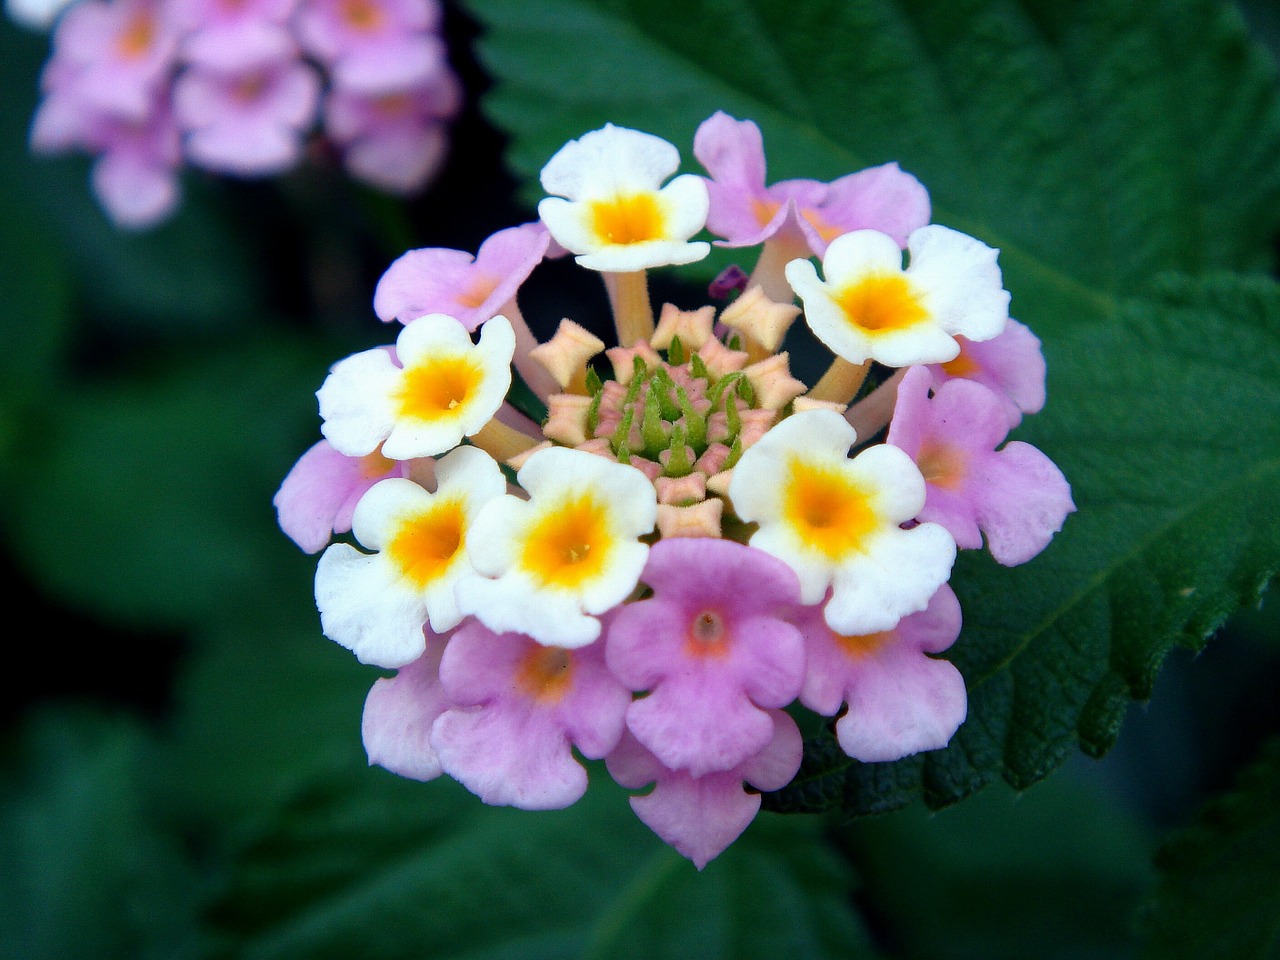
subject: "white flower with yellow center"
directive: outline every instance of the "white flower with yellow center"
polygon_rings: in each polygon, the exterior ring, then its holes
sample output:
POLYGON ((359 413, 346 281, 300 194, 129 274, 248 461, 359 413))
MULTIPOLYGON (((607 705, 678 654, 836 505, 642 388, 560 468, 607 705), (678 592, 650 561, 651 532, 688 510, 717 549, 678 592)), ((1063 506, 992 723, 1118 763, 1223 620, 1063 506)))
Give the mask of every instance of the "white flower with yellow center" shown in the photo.
POLYGON ((336 450, 348 456, 365 456, 382 445, 382 455, 397 460, 434 456, 447 451, 488 424, 503 402, 511 383, 510 367, 515 347, 514 329, 504 316, 495 316, 482 326, 479 343, 473 344, 467 330, 455 319, 443 314, 428 314, 406 325, 394 346, 398 367, 387 349, 379 348, 358 353, 335 364, 317 395, 323 420, 322 432, 336 450))
POLYGON ((463 577, 455 588, 462 613, 474 615, 495 633, 514 632, 525 634, 544 644, 572 648, 586 645, 598 638, 601 627, 597 616, 624 601, 636 586, 650 550, 639 538, 653 531, 657 510, 655 488, 640 470, 584 451, 553 447, 533 454, 517 473, 519 485, 530 494, 527 501, 509 495, 490 500, 474 522, 470 561, 479 575, 463 577))
POLYGON ((876 444, 849 460, 847 453, 857 436, 844 417, 830 410, 810 410, 785 419, 744 452, 733 473, 728 495, 739 518, 760 524, 748 544, 783 560, 799 575, 804 604, 817 604, 832 590, 824 615, 828 625, 839 634, 860 635, 890 629, 905 615, 925 608, 938 587, 948 580, 957 549, 951 535, 939 525, 927 522, 905 531, 899 525, 914 518, 925 504, 925 482, 911 458, 892 446, 876 444))
POLYGON ((823 258, 823 281, 809 259, 793 260, 785 268, 786 278, 803 303, 807 322, 817 337, 838 356, 856 365, 871 359, 892 367, 947 362, 960 354, 955 334, 979 342, 995 337, 1003 330, 1008 318, 1009 294, 1003 289, 1001 272, 996 262, 998 251, 971 237, 937 224, 913 230, 908 239, 909 265, 903 269, 901 248, 890 236, 871 230, 856 230, 833 240, 823 258))
POLYGON ((415 660, 424 651, 423 625, 429 622, 432 631, 440 635, 462 620, 454 595, 454 584, 471 569, 467 561, 474 520, 482 505, 504 494, 507 484, 495 460, 477 448, 464 445, 442 458, 435 465, 437 488, 433 494, 407 478, 392 478, 377 483, 362 497, 354 512, 352 530, 359 543, 374 553, 368 555, 347 544, 332 544, 320 558, 314 586, 324 634, 352 651, 360 661, 394 669, 415 660))
POLYGON ((555 240, 577 256, 578 264, 597 271, 631 272, 663 265, 689 263, 705 258, 710 248, 707 242, 688 242, 705 224, 709 206, 707 189, 701 178, 691 175, 677 176, 663 187, 663 182, 679 168, 678 149, 660 137, 608 124, 563 146, 542 169, 541 184, 551 196, 538 203, 539 216, 555 240))

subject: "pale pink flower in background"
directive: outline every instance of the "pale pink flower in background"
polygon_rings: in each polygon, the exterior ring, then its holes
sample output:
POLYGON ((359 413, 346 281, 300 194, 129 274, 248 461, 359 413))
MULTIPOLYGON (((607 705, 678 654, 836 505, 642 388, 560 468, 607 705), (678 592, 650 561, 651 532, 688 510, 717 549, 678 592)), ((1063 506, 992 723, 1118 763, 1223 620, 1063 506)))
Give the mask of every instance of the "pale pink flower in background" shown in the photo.
POLYGON ((170 0, 169 15, 182 36, 179 52, 181 60, 217 71, 234 74, 297 57, 298 48, 288 24, 298 0, 170 0))
POLYGON ((395 193, 411 193, 426 187, 443 163, 448 147, 448 120, 456 115, 461 105, 461 90, 451 74, 445 73, 427 82, 398 91, 379 94, 360 94, 344 88, 331 89, 325 104, 325 129, 330 138, 342 151, 345 165, 353 177, 380 189, 395 193))
POLYGON ((446 52, 443 43, 436 34, 440 21, 439 5, 433 0, 301 0, 296 22, 297 32, 303 48, 327 67, 338 87, 369 95, 395 93, 436 80, 448 71, 446 52))
POLYGON ((303 135, 315 117, 320 95, 320 79, 314 68, 299 60, 286 60, 269 65, 255 66, 244 72, 226 73, 200 67, 189 68, 175 82, 173 95, 176 114, 181 127, 187 131, 185 146, 190 160, 207 169, 242 176, 276 173, 293 166, 300 157, 303 135))

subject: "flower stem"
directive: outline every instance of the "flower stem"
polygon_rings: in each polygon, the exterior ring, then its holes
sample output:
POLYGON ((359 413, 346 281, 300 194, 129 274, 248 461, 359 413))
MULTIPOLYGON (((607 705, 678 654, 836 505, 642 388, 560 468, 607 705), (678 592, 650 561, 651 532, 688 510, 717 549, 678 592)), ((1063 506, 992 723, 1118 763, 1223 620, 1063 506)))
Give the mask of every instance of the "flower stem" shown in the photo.
POLYGON ((791 304, 794 300, 795 294, 785 276, 784 270, 787 263, 794 259, 807 257, 809 253, 807 245, 803 240, 776 235, 765 241, 747 286, 758 285, 770 299, 779 303, 791 304))
POLYGON ((535 446, 539 441, 518 430, 503 423, 495 418, 470 437, 471 443, 490 454, 497 462, 502 463, 535 446))
POLYGON ((846 418, 854 428, 859 443, 867 442, 884 428, 890 421, 896 401, 897 389, 906 372, 906 368, 899 370, 846 412, 846 418))
POLYGON ((626 273, 605 273, 604 278, 614 316, 619 345, 628 347, 653 335, 655 322, 649 296, 646 271, 640 270, 626 273))
POLYGON ((807 395, 812 399, 847 404, 852 401, 870 369, 871 363, 869 359, 861 365, 855 365, 841 357, 837 356, 823 376, 807 395))

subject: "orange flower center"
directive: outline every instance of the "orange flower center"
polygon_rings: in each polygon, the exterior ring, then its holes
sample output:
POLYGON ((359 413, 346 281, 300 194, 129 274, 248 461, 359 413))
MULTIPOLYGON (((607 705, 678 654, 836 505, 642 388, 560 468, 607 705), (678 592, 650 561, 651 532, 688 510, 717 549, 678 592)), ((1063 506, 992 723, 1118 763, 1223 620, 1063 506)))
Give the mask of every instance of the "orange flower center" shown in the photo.
POLYGON ((875 334, 887 333, 907 328, 926 320, 929 315, 915 295, 908 280, 900 274, 874 274, 866 277, 843 289, 835 299, 851 324, 865 332, 875 334))
POLYGON ((792 462, 784 494, 783 517, 804 543, 833 560, 862 549, 864 540, 880 527, 879 518, 870 503, 870 496, 836 467, 808 464, 795 457, 792 462))
POLYGON ((561 647, 547 646, 533 648, 525 655, 516 673, 516 682, 519 688, 539 704, 558 703, 567 693, 572 685, 573 663, 567 651, 561 647))
POLYGON ((592 230, 602 242, 617 245, 628 245, 662 238, 664 234, 664 218, 658 203, 652 194, 639 194, 631 196, 591 202, 592 230))
POLYGON ((464 529, 465 517, 460 500, 451 499, 433 503, 431 509, 401 527, 387 547, 387 553, 403 574, 420 589, 426 588, 447 572, 464 543, 464 529))

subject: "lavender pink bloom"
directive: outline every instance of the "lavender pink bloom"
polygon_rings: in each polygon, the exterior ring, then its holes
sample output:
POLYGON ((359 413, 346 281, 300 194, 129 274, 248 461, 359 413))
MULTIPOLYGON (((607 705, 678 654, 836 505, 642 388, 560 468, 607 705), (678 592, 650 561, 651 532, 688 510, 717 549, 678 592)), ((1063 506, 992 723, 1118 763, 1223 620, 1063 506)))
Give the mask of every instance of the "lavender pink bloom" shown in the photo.
POLYGON ((759 791, 777 790, 789 783, 799 768, 804 750, 801 735, 793 719, 782 710, 769 710, 772 733, 763 749, 729 770, 707 773, 700 777, 667 768, 630 733, 625 734, 618 747, 607 758, 608 771, 621 786, 634 790, 655 783, 650 793, 630 798, 634 813, 660 837, 701 869, 731 844, 753 820, 761 805, 759 791), (756 790, 744 789, 748 784, 756 790))
POLYGON ((846 637, 835 634, 825 622, 820 604, 799 609, 794 619, 806 639, 807 673, 799 701, 824 716, 835 716, 845 703, 849 707, 836 723, 836 735, 846 754, 862 762, 892 761, 918 752, 945 747, 966 716, 967 700, 963 677, 950 662, 930 656, 948 649, 959 636, 962 610, 950 586, 942 585, 924 610, 907 616, 889 630, 865 636, 846 637))
POLYGON ((442 771, 439 759, 430 743, 430 733, 435 720, 451 706, 440 682, 439 669, 448 637, 435 634, 425 626, 426 649, 422 656, 403 667, 392 677, 377 679, 367 696, 362 719, 362 736, 370 765, 377 765, 401 776, 424 781, 438 777, 442 771))
POLYGON ((363 494, 379 481, 387 478, 408 476, 411 461, 394 461, 375 454, 364 457, 349 457, 338 452, 325 440, 320 440, 301 456, 286 476, 273 500, 282 531, 307 553, 316 553, 326 546, 334 533, 344 533, 350 530, 354 509, 363 494))
POLYGON ((425 186, 442 165, 448 143, 446 121, 456 115, 461 105, 461 90, 452 75, 446 74, 432 81, 392 93, 368 96, 340 88, 330 91, 325 107, 326 130, 332 140, 343 152, 344 162, 352 176, 377 188, 396 193, 411 193, 425 186))
POLYGON ((1069 485, 1058 467, 1035 446, 1015 440, 996 450, 1010 431, 1005 399, 976 381, 957 379, 936 386, 928 368, 911 368, 900 383, 887 441, 903 449, 916 461, 926 481, 926 502, 917 519, 942 524, 964 550, 980 548, 985 535, 990 554, 1004 566, 1024 563, 1043 550, 1074 508, 1069 485))
POLYGON ((928 366, 938 384, 957 378, 972 380, 987 386, 1003 399, 1011 428, 1020 424, 1023 413, 1034 414, 1043 408, 1046 398, 1046 365, 1039 339, 1026 325, 1009 318, 1002 333, 987 341, 975 342, 961 336, 955 338, 960 345, 960 353, 953 361, 928 366))
POLYGON ((444 44, 434 33, 440 25, 440 10, 434 0, 303 0, 296 22, 298 34, 304 49, 327 66, 339 87, 369 95, 393 93, 436 80, 448 71, 444 44))
POLYGON ((48 91, 51 80, 60 89, 71 94, 89 108, 124 121, 145 122, 153 114, 156 94, 166 83, 174 62, 176 39, 156 1, 148 0, 81 0, 62 17, 55 32, 51 74, 47 74, 41 85, 48 91))
POLYGON ((587 786, 587 772, 572 754, 575 746, 586 758, 601 759, 616 747, 623 731, 630 692, 607 670, 599 643, 575 649, 544 646, 521 634, 495 634, 475 620, 467 620, 454 634, 441 661, 440 676, 444 693, 454 705, 442 713, 433 726, 431 742, 444 770, 487 803, 511 805, 526 809, 555 809, 570 805, 582 796, 587 786))
POLYGON ((457 319, 470 331, 494 315, 515 298, 517 290, 543 258, 551 237, 540 224, 532 223, 498 231, 483 242, 475 257, 463 251, 444 248, 425 248, 409 251, 393 262, 378 282, 374 297, 374 312, 385 322, 397 320, 405 324, 427 313, 443 313, 457 319))
POLYGON ((641 581, 653 589, 653 597, 622 606, 607 631, 606 654, 610 670, 633 691, 650 691, 628 708, 627 725, 634 736, 669 770, 683 770, 693 777, 736 768, 765 748, 775 732, 769 711, 788 705, 797 696, 804 677, 803 641, 797 629, 781 618, 800 598, 799 580, 787 564, 753 548, 729 540, 697 538, 662 539, 652 547, 641 581))
POLYGON ((187 132, 186 147, 190 159, 209 170, 244 176, 278 173, 294 165, 300 157, 303 135, 315 117, 320 91, 320 79, 313 68, 299 60, 287 60, 234 73, 225 73, 201 67, 188 68, 175 82, 173 94, 178 121, 187 132))
POLYGON ((179 55, 186 62, 226 73, 238 73, 296 57, 298 49, 288 25, 297 0, 172 0, 171 17, 183 34, 179 55))
POLYGON ((739 121, 720 111, 701 124, 695 136, 694 154, 711 176, 707 183, 711 203, 706 228, 725 239, 720 245, 732 247, 753 246, 779 234, 802 240, 813 254, 822 255, 830 241, 839 234, 868 227, 890 235, 903 247, 911 231, 928 223, 931 212, 928 194, 919 181, 893 162, 854 173, 828 183, 802 179, 782 181, 765 186, 766 166, 761 131, 752 121, 739 121))

